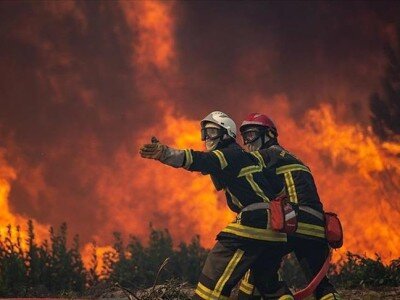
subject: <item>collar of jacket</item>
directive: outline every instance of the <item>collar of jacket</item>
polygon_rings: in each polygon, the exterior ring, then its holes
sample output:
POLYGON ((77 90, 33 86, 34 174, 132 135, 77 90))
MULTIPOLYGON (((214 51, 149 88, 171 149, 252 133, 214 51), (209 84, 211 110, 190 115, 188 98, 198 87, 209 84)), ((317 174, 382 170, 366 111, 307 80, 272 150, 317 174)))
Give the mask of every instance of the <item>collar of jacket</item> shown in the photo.
POLYGON ((228 149, 226 148, 233 149, 242 149, 242 147, 238 144, 237 144, 235 140, 231 139, 230 140, 222 141, 221 141, 216 149, 217 150, 228 149))
POLYGON ((261 148, 259 149, 268 149, 270 147, 275 145, 280 146, 277 140, 278 139, 272 139, 267 142, 268 143, 263 144, 261 148))

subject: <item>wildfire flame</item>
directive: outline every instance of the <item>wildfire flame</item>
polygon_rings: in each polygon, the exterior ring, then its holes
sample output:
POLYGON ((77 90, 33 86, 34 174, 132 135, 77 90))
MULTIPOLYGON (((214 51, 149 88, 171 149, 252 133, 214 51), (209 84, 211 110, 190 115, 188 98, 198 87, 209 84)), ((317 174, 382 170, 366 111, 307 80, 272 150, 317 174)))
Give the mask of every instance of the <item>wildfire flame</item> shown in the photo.
MULTIPOLYGON (((64 139, 58 140, 51 145, 43 165, 58 161, 67 156, 72 146, 77 144, 83 149, 76 169, 82 170, 79 192, 91 189, 84 210, 92 209, 95 222, 88 215, 75 226, 90 236, 84 240, 83 251, 86 265, 90 264, 91 249, 90 238, 97 242, 99 256, 110 249, 112 231, 121 231, 125 236, 132 234, 145 241, 150 223, 159 228, 167 227, 176 242, 189 240, 196 234, 200 234, 203 246, 211 247, 215 236, 234 216, 227 208, 223 194, 215 191, 210 179, 206 176, 164 166, 157 162, 141 159, 138 154, 138 147, 155 135, 164 143, 177 148, 203 149, 199 132, 199 120, 177 105, 185 73, 180 71, 179 51, 176 47, 175 32, 177 25, 174 7, 177 3, 162 1, 119 1, 122 14, 115 13, 131 29, 135 36, 130 44, 129 61, 134 71, 129 79, 138 92, 137 99, 129 99, 132 103, 125 113, 146 125, 124 134, 124 140, 104 155, 100 150, 103 142, 90 126, 82 128, 82 132, 77 139, 73 131, 64 139), (111 163, 104 163, 106 155, 111 163), (144 109, 142 114, 141 106, 154 109, 144 109)), ((400 256, 400 239, 397 233, 400 221, 399 186, 400 165, 399 161, 400 145, 397 141, 381 143, 366 126, 344 121, 343 109, 323 101, 309 109, 303 117, 294 117, 290 99, 285 94, 265 95, 239 95, 247 107, 231 105, 226 112, 233 115, 238 123, 249 112, 260 112, 270 115, 277 125, 281 144, 311 167, 325 210, 336 212, 342 220, 345 233, 345 245, 336 255, 337 260, 347 250, 371 256, 378 252, 386 262, 400 256)), ((97 92, 92 81, 82 84, 88 68, 84 67, 85 72, 79 75, 79 59, 75 59, 76 53, 63 43, 53 44, 45 39, 38 24, 27 30, 21 25, 16 27, 16 39, 34 47, 43 57, 45 67, 36 72, 44 90, 51 90, 58 106, 54 105, 59 115, 63 115, 63 104, 75 97, 61 97, 74 85, 82 99, 72 109, 82 109, 101 124, 102 131, 117 118, 96 100, 97 92), (59 69, 66 72, 60 77, 53 71, 59 69)), ((9 198, 13 183, 18 181, 37 202, 41 193, 50 193, 49 200, 58 197, 57 189, 46 182, 46 170, 40 163, 32 165, 24 178, 19 177, 18 168, 6 161, 1 149, 0 154, 0 235, 5 236, 7 223, 14 226, 25 224, 30 217, 13 211, 9 198)), ((265 75, 272 79, 273 62, 281 54, 271 47, 271 50, 257 49, 241 58, 234 70, 247 86, 265 75)), ((66 4, 51 3, 48 10, 62 20, 67 16, 74 16, 83 32, 77 41, 82 41, 93 26, 82 5, 70 2, 66 4)), ((48 226, 38 219, 35 223, 38 238, 45 239, 48 226)), ((117 33, 115 41, 124 37, 120 26, 112 29, 117 33)), ((347 89, 339 86, 341 99, 346 99, 347 89)), ((98 10, 102 12, 107 2, 99 4, 98 10)), ((209 110, 225 109, 219 106, 209 110)), ((193 105, 194 110, 204 107, 193 105)), ((234 93, 227 88, 226 94, 234 93)), ((193 70, 200 73, 204 70, 193 70)))
MULTIPOLYGON (((17 172, 9 165, 5 159, 5 149, 0 148, 0 221, 0 240, 4 240, 7 239, 10 231, 11 237, 11 242, 16 243, 19 238, 22 249, 26 249, 27 245, 24 241, 28 237, 26 231, 23 227, 27 224, 28 218, 11 211, 9 203, 9 194, 12 187, 12 182, 17 179, 17 172), (22 226, 21 231, 16 231, 19 226, 22 226)), ((36 242, 40 243, 47 234, 47 227, 33 219, 35 230, 38 235, 36 242)))

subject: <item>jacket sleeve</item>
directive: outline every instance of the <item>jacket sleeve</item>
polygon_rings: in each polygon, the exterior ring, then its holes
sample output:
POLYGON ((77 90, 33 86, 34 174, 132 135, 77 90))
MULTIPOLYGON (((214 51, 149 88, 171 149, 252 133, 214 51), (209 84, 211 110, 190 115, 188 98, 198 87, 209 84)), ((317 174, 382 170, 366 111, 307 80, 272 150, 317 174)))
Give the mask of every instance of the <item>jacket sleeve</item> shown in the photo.
POLYGON ((215 174, 226 168, 228 164, 224 151, 216 150, 209 152, 196 151, 187 149, 185 152, 185 158, 183 167, 190 171, 196 171, 201 172, 204 174, 215 174))

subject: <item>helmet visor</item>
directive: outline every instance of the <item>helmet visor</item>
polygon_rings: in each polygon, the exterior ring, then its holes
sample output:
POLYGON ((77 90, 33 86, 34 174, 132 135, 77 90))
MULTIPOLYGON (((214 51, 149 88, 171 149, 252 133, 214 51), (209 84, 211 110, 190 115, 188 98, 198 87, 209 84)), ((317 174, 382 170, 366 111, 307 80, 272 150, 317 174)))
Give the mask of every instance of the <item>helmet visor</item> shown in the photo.
POLYGON ((241 132, 242 137, 245 145, 251 143, 252 143, 262 136, 265 132, 265 130, 253 127, 251 128, 250 128, 241 132))
POLYGON ((201 131, 201 139, 202 141, 209 140, 213 140, 223 136, 226 131, 225 129, 217 128, 202 128, 201 131))

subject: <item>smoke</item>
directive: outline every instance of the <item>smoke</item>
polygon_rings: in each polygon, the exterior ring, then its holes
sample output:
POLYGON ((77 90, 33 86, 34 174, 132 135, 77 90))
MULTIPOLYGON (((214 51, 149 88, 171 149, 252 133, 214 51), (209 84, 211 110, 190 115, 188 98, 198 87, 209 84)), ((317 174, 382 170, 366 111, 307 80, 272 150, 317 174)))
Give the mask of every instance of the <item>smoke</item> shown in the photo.
MULTIPOLYGON (((167 2, 145 1, 132 2, 82 1, 49 2, 2 1, 0 8, 0 145, 6 149, 4 156, 17 175, 12 183, 8 199, 11 212, 47 224, 68 223, 71 231, 79 233, 84 243, 96 239, 105 244, 110 242, 112 230, 119 230, 145 237, 149 223, 169 227, 174 237, 185 240, 199 232, 206 244, 210 245, 216 232, 232 217, 207 178, 167 168, 138 158, 138 146, 153 134, 176 146, 200 148, 197 124, 200 119, 213 110, 224 110, 238 121, 254 109, 273 114, 287 145, 297 151, 306 145, 289 136, 295 132, 303 134, 301 120, 322 103, 328 103, 342 123, 368 125, 368 99, 371 92, 378 90, 384 64, 382 44, 393 37, 393 24, 400 11, 400 6, 395 2, 250 2, 167 2)), ((319 168, 331 158, 321 155, 315 165, 319 168)))
POLYGON ((246 100, 251 98, 254 94, 263 94, 269 98, 278 93, 286 93, 291 103, 293 116, 298 117, 322 100, 333 103, 346 113, 348 119, 366 121, 368 113, 366 103, 372 90, 379 88, 379 78, 383 65, 382 42, 387 39, 400 8, 397 3, 388 3, 354 2, 350 3, 330 2, 278 2, 234 3, 221 1, 212 5, 206 2, 185 3, 181 13, 182 17, 178 19, 177 42, 182 71, 188 80, 180 104, 184 106, 185 112, 190 112, 192 105, 205 108, 198 113, 203 114, 216 103, 223 107, 235 106, 234 114, 239 118, 244 116, 235 112, 242 110, 246 113, 246 100), (345 107, 339 107, 345 103, 345 107))

